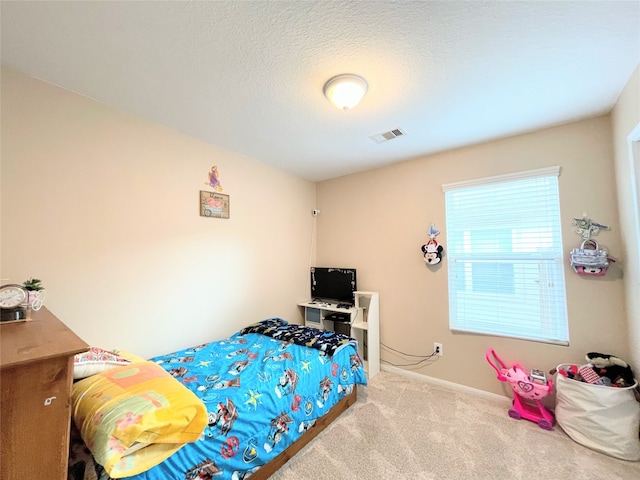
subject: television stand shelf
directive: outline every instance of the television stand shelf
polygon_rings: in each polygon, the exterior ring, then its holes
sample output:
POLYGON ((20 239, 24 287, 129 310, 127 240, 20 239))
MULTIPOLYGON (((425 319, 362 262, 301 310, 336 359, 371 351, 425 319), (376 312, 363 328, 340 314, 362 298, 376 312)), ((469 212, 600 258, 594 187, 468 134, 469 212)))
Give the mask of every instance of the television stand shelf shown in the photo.
POLYGON ((337 313, 345 315, 349 325, 349 334, 358 341, 358 352, 364 363, 364 369, 370 379, 380 371, 379 309, 379 296, 378 292, 356 291, 354 295, 354 306, 349 308, 338 308, 336 304, 321 302, 306 302, 297 304, 304 309, 304 318, 306 326, 332 331, 337 331, 333 321, 328 318, 337 313))

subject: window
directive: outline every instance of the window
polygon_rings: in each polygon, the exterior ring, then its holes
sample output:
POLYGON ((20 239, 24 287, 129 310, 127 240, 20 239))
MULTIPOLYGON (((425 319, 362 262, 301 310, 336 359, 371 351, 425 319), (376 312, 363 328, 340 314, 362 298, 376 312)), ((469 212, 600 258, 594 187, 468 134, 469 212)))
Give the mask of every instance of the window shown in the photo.
POLYGON ((558 190, 559 166, 537 170, 471 181, 445 185, 447 249, 449 284, 449 314, 451 330, 518 338, 558 344, 569 344, 558 190))

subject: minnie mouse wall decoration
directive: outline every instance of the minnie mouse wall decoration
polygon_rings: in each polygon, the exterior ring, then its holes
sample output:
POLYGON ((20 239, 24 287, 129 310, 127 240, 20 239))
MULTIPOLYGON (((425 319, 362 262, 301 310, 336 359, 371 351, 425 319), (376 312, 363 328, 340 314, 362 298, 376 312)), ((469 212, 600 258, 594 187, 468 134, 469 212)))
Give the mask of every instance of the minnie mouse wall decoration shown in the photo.
POLYGON ((424 257, 425 262, 430 265, 434 265, 440 263, 442 256, 443 247, 437 243, 436 239, 430 239, 427 243, 421 247, 424 257))
POLYGON ((435 238, 440 232, 436 228, 433 222, 429 228, 429 238, 428 242, 421 247, 424 258, 427 265, 435 265, 440 263, 442 258, 443 252, 443 247, 439 244, 435 238))

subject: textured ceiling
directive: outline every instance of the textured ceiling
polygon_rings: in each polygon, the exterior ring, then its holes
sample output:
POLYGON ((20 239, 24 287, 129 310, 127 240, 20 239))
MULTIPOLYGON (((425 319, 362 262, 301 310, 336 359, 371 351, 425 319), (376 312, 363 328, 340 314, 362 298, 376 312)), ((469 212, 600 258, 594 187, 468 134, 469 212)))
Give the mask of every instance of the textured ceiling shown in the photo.
POLYGON ((2 64, 147 119, 312 180, 327 179, 449 149, 521 133, 609 112, 640 61, 640 1, 381 1, 274 1, 124 2, 120 1, 30 2, 0 2, 2 64), (366 77, 370 90, 358 107, 348 112, 340 111, 322 96, 324 81, 339 73, 355 73, 366 77), (398 127, 407 135, 378 145, 369 137, 398 127))

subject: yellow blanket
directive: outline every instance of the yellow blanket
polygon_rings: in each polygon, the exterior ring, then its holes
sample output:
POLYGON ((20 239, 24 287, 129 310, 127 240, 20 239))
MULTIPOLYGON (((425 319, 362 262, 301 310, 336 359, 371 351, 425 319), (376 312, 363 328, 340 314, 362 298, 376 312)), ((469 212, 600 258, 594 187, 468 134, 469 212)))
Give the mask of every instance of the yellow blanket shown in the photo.
POLYGON ((198 440, 207 423, 207 411, 201 400, 162 368, 152 362, 144 361, 115 368, 76 382, 73 387, 72 398, 74 420, 84 440, 97 462, 101 464, 112 478, 120 478, 137 474, 158 464, 179 449, 186 443, 198 440))

